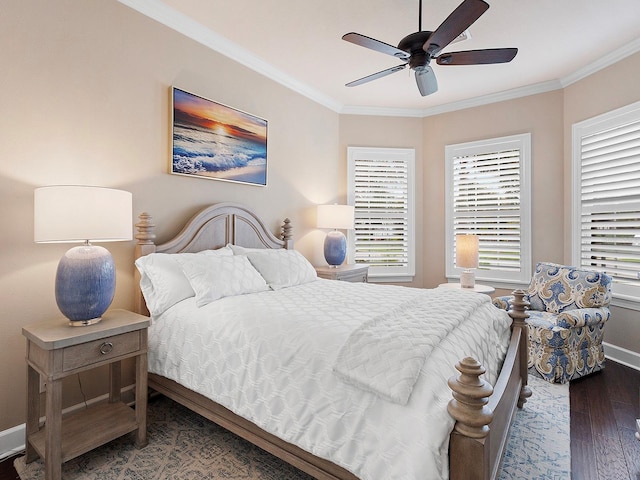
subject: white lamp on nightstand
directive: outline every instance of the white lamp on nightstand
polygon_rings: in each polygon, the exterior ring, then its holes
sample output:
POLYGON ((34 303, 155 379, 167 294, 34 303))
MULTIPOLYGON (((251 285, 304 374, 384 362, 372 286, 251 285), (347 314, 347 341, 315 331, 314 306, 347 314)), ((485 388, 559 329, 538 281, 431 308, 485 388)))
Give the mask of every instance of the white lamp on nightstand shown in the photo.
POLYGON ((471 234, 458 234, 456 237, 456 266, 465 269, 460 276, 460 283, 462 288, 474 288, 475 284, 475 275, 473 269, 478 268, 479 262, 479 239, 477 235, 471 234))
POLYGON ((345 235, 339 229, 354 229, 354 207, 349 205, 319 205, 317 211, 317 224, 318 228, 334 229, 325 236, 324 247, 324 253, 325 259, 330 266, 336 267, 342 264, 345 260, 347 249, 347 243, 345 235))
POLYGON ((58 264, 55 287, 56 302, 60 310, 70 321, 71 325, 82 326, 97 323, 112 301, 115 291, 115 264, 109 251, 103 247, 92 245, 89 241, 102 242, 132 240, 132 194, 126 191, 90 186, 49 186, 36 189, 34 193, 34 240, 39 243, 84 243, 67 251, 58 264))

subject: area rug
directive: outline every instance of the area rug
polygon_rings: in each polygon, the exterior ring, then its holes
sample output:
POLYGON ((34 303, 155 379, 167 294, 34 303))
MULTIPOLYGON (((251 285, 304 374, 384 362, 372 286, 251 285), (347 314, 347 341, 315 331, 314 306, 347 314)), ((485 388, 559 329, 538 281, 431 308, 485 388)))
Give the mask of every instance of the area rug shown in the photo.
POLYGON ((536 376, 529 375, 529 384, 533 392, 523 409, 517 411, 516 417, 512 425, 499 479, 504 480, 567 480, 571 479, 569 384, 552 384, 536 376))
MULTIPOLYGON (((130 434, 63 464, 62 472, 64 480, 190 480, 194 479, 257 480, 311 480, 312 478, 278 459, 168 399, 161 397, 149 402, 148 427, 149 446, 136 450, 130 434)), ((554 385, 530 376, 530 383, 534 392, 523 410, 518 411, 511 432, 500 480, 517 480, 570 479, 569 432, 569 399, 567 386, 554 385)), ((44 480, 43 464, 39 459, 25 466, 23 456, 13 462, 21 480, 44 480)))

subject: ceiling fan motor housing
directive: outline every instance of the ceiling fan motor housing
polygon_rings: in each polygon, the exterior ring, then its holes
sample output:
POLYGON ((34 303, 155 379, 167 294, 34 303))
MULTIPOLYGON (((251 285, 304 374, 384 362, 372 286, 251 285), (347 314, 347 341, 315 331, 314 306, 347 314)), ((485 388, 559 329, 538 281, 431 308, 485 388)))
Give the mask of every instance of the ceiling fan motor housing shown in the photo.
POLYGON ((414 69, 427 66, 431 60, 431 55, 423 50, 423 46, 433 32, 430 31, 419 31, 411 34, 403 38, 398 45, 398 49, 408 52, 411 56, 409 60, 409 66, 414 69))

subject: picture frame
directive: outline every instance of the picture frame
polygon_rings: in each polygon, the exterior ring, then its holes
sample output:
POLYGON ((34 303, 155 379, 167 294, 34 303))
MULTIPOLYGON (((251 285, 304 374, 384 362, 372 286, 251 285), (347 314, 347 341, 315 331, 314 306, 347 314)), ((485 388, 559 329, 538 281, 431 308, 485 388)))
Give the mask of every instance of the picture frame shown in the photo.
POLYGON ((200 96, 185 91, 174 86, 172 90, 172 153, 170 170, 172 174, 262 186, 267 186, 267 120, 200 96))

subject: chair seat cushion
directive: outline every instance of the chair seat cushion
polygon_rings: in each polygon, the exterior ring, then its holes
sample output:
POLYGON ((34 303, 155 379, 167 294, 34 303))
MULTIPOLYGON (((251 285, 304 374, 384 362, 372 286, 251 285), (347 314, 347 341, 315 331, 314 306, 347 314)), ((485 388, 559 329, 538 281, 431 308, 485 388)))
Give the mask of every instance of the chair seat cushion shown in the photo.
POLYGON ((529 345, 528 368, 534 368, 546 381, 558 383, 565 383, 573 379, 602 369, 605 363, 604 352, 602 344, 605 323, 567 328, 559 326, 555 323, 556 316, 546 312, 529 311, 530 316, 527 320, 529 345))

